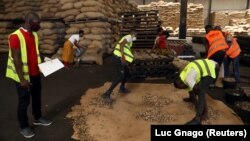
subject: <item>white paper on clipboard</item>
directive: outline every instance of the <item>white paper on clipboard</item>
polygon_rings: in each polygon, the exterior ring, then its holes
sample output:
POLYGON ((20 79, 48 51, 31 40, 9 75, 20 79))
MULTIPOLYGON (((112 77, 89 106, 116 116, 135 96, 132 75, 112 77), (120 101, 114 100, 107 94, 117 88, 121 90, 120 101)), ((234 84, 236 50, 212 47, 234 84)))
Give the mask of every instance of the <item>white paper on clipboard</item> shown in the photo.
POLYGON ((64 66, 61 61, 57 58, 49 61, 47 61, 38 65, 40 70, 43 74, 45 77, 46 77, 51 74, 59 70, 64 67, 64 66))

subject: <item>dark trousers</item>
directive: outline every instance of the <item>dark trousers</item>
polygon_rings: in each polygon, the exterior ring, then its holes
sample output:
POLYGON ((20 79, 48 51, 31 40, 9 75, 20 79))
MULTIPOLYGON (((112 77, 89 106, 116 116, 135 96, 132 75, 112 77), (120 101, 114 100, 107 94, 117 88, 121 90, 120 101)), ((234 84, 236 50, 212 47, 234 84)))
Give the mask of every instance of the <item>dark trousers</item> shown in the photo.
POLYGON ((239 56, 238 56, 234 58, 233 59, 229 57, 225 58, 224 63, 224 67, 225 77, 228 77, 229 75, 229 68, 231 61, 233 66, 233 70, 234 76, 236 81, 239 82, 240 80, 240 73, 239 69, 240 67, 239 60, 239 56))
POLYGON ((30 86, 29 88, 20 86, 20 83, 15 82, 18 95, 18 104, 17 115, 21 130, 22 129, 28 127, 29 125, 27 113, 27 110, 30 103, 30 95, 32 99, 32 111, 33 115, 36 120, 40 118, 41 116, 41 80, 40 75, 37 76, 30 76, 30 86))
POLYGON ((206 93, 209 88, 210 85, 213 84, 214 80, 212 77, 208 76, 203 78, 202 78, 198 85, 199 88, 198 97, 196 112, 196 117, 201 117, 205 109, 206 108, 207 108, 206 98, 205 97, 206 93))
POLYGON ((214 54, 209 58, 207 59, 210 59, 218 63, 220 67, 221 65, 222 64, 226 54, 224 50, 223 51, 219 51, 214 54))
POLYGON ((224 58, 225 58, 226 53, 223 49, 223 51, 219 51, 214 54, 209 58, 207 59, 210 59, 218 63, 218 65, 220 66, 216 67, 216 80, 215 78, 213 83, 215 83, 217 78, 218 78, 219 73, 221 64, 224 62, 224 58))
POLYGON ((118 75, 112 83, 109 89, 108 90, 109 93, 113 93, 112 92, 116 86, 120 83, 121 83, 120 88, 120 89, 124 89, 125 88, 125 84, 129 75, 129 71, 128 62, 126 62, 126 65, 122 65, 121 60, 121 58, 115 57, 116 60, 118 64, 119 72, 118 70, 118 75))

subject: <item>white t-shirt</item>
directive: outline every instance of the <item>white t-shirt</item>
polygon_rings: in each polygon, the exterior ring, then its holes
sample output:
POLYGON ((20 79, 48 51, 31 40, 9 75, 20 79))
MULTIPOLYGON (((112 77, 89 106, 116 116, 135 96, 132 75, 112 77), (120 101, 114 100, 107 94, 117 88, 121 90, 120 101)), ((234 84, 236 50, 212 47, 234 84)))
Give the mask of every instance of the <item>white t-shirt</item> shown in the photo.
MULTIPOLYGON (((193 68, 192 67, 187 75, 186 79, 185 77, 185 82, 188 86, 189 88, 193 89, 193 87, 194 87, 196 83, 196 79, 197 73, 195 69, 193 68)), ((215 69, 217 63, 215 61, 211 60, 213 62, 214 66, 215 69)))
POLYGON ((76 39, 77 42, 81 41, 80 40, 80 35, 78 34, 72 34, 74 35, 70 36, 69 40, 73 45, 76 39))

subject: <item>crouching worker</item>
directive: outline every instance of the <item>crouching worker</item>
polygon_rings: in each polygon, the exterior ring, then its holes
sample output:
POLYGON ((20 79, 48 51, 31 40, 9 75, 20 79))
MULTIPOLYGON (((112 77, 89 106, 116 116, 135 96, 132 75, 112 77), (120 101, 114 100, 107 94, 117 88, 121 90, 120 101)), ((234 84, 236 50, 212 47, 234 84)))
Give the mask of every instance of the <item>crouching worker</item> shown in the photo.
POLYGON ((207 59, 199 59, 189 63, 181 72, 178 79, 174 82, 174 86, 177 88, 182 89, 188 89, 189 91, 190 96, 187 100, 186 98, 185 101, 189 101, 194 103, 196 107, 196 116, 190 121, 185 124, 189 125, 197 125, 201 124, 202 117, 208 116, 207 115, 208 109, 205 96, 206 92, 209 88, 210 84, 213 84, 215 79, 216 79, 216 70, 218 67, 217 63, 215 61, 207 59), (198 98, 196 101, 196 96, 198 96, 198 98))
POLYGON ((74 34, 66 41, 65 41, 63 49, 62 59, 65 66, 66 67, 68 68, 72 63, 73 65, 74 59, 74 51, 73 46, 75 46, 79 49, 77 51, 82 47, 78 44, 79 42, 81 37, 83 37, 84 33, 84 31, 83 30, 79 30, 79 34, 74 34))

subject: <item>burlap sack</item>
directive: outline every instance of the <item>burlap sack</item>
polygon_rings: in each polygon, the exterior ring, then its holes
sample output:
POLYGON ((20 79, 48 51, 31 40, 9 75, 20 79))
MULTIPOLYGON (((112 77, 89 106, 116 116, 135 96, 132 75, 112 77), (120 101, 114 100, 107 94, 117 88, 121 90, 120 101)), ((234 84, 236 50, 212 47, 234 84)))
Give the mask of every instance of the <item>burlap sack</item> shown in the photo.
POLYGON ((172 63, 179 71, 182 71, 186 66, 189 62, 190 61, 183 60, 175 57, 172 63))
POLYGON ((65 28, 66 25, 62 22, 55 22, 56 27, 59 28, 65 28))
POLYGON ((69 10, 74 8, 74 4, 72 3, 66 3, 62 5, 61 10, 65 11, 63 10, 69 10))
POLYGON ((86 52, 82 55, 81 60, 81 61, 86 62, 94 62, 99 65, 103 65, 103 53, 99 50, 101 49, 95 48, 87 48, 86 52))
POLYGON ((75 27, 72 27, 66 30, 67 35, 68 34, 77 34, 79 32, 79 28, 75 27))
POLYGON ((100 28, 94 27, 95 28, 91 28, 91 33, 96 34, 101 34, 105 33, 105 29, 104 28, 100 28))
MULTIPOLYGON (((12 26, 11 22, 0 22, 0 28, 8 28, 12 26)), ((1 16, 1 15, 0 14, 0 16, 1 16)))
POLYGON ((86 17, 91 18, 105 18, 105 15, 103 13, 97 12, 86 12, 85 15, 86 17))
POLYGON ((80 8, 84 5, 82 5, 83 1, 78 1, 80 2, 75 2, 74 4, 74 8, 78 9, 82 9, 80 8))
POLYGON ((87 27, 84 25, 86 24, 80 23, 73 23, 75 24, 70 24, 70 27, 76 27, 80 29, 87 27))
POLYGON ((49 29, 43 29, 42 32, 43 36, 47 36, 58 33, 55 31, 57 30, 49 29))
POLYGON ((81 4, 85 7, 96 6, 100 6, 103 4, 94 0, 86 0, 81 4))
POLYGON ((93 40, 89 46, 89 48, 101 48, 99 49, 103 48, 103 43, 101 41, 95 40, 94 41, 93 40))
POLYGON ((75 16, 68 16, 63 19, 66 21, 70 21, 75 20, 75 16))
POLYGON ((79 44, 80 46, 85 47, 89 46, 91 44, 91 40, 84 39, 80 41, 79 44))
POLYGON ((10 50, 7 48, 2 48, 5 47, 1 45, 0 48, 0 52, 2 53, 6 53, 10 50))
POLYGON ((90 22, 92 23, 87 23, 85 24, 87 28, 88 27, 99 27, 108 28, 112 26, 108 23, 106 22, 90 22))
POLYGON ((104 38, 104 36, 102 35, 95 35, 91 34, 88 34, 84 35, 84 38, 91 40, 103 40, 104 38))
POLYGON ((69 3, 73 3, 77 1, 78 0, 60 0, 61 5, 62 4, 69 3))
POLYGON ((42 49, 41 52, 41 53, 46 54, 53 54, 55 51, 55 49, 51 50, 42 49))
POLYGON ((65 34, 65 40, 68 40, 70 38, 71 34, 67 34, 66 36, 65 34))
POLYGON ((12 32, 12 30, 11 29, 1 28, 0 29, 0 34, 6 34, 7 33, 8 34, 12 32))
POLYGON ((43 39, 43 44, 55 45, 56 44, 56 40, 46 39, 44 41, 43 39))
POLYGON ((46 50, 53 50, 54 51, 56 47, 52 45, 48 44, 43 44, 39 46, 41 47, 39 48, 46 50))
POLYGON ((57 34, 51 34, 53 35, 46 36, 46 39, 57 40, 57 34))
POLYGON ((57 11, 55 14, 55 17, 61 18, 62 16, 62 12, 57 11))
POLYGON ((80 11, 84 13, 85 12, 101 12, 101 8, 97 6, 93 6, 89 7, 82 7, 80 11))
POLYGON ((82 28, 82 29, 84 32, 84 34, 90 34, 90 29, 88 28, 82 28))
POLYGON ((75 19, 78 20, 84 19, 86 17, 85 14, 86 13, 81 13, 77 15, 75 19))
POLYGON ((70 9, 72 10, 67 10, 61 13, 61 15, 64 19, 65 18, 69 16, 75 16, 79 14, 80 13, 79 10, 75 9, 70 9))

